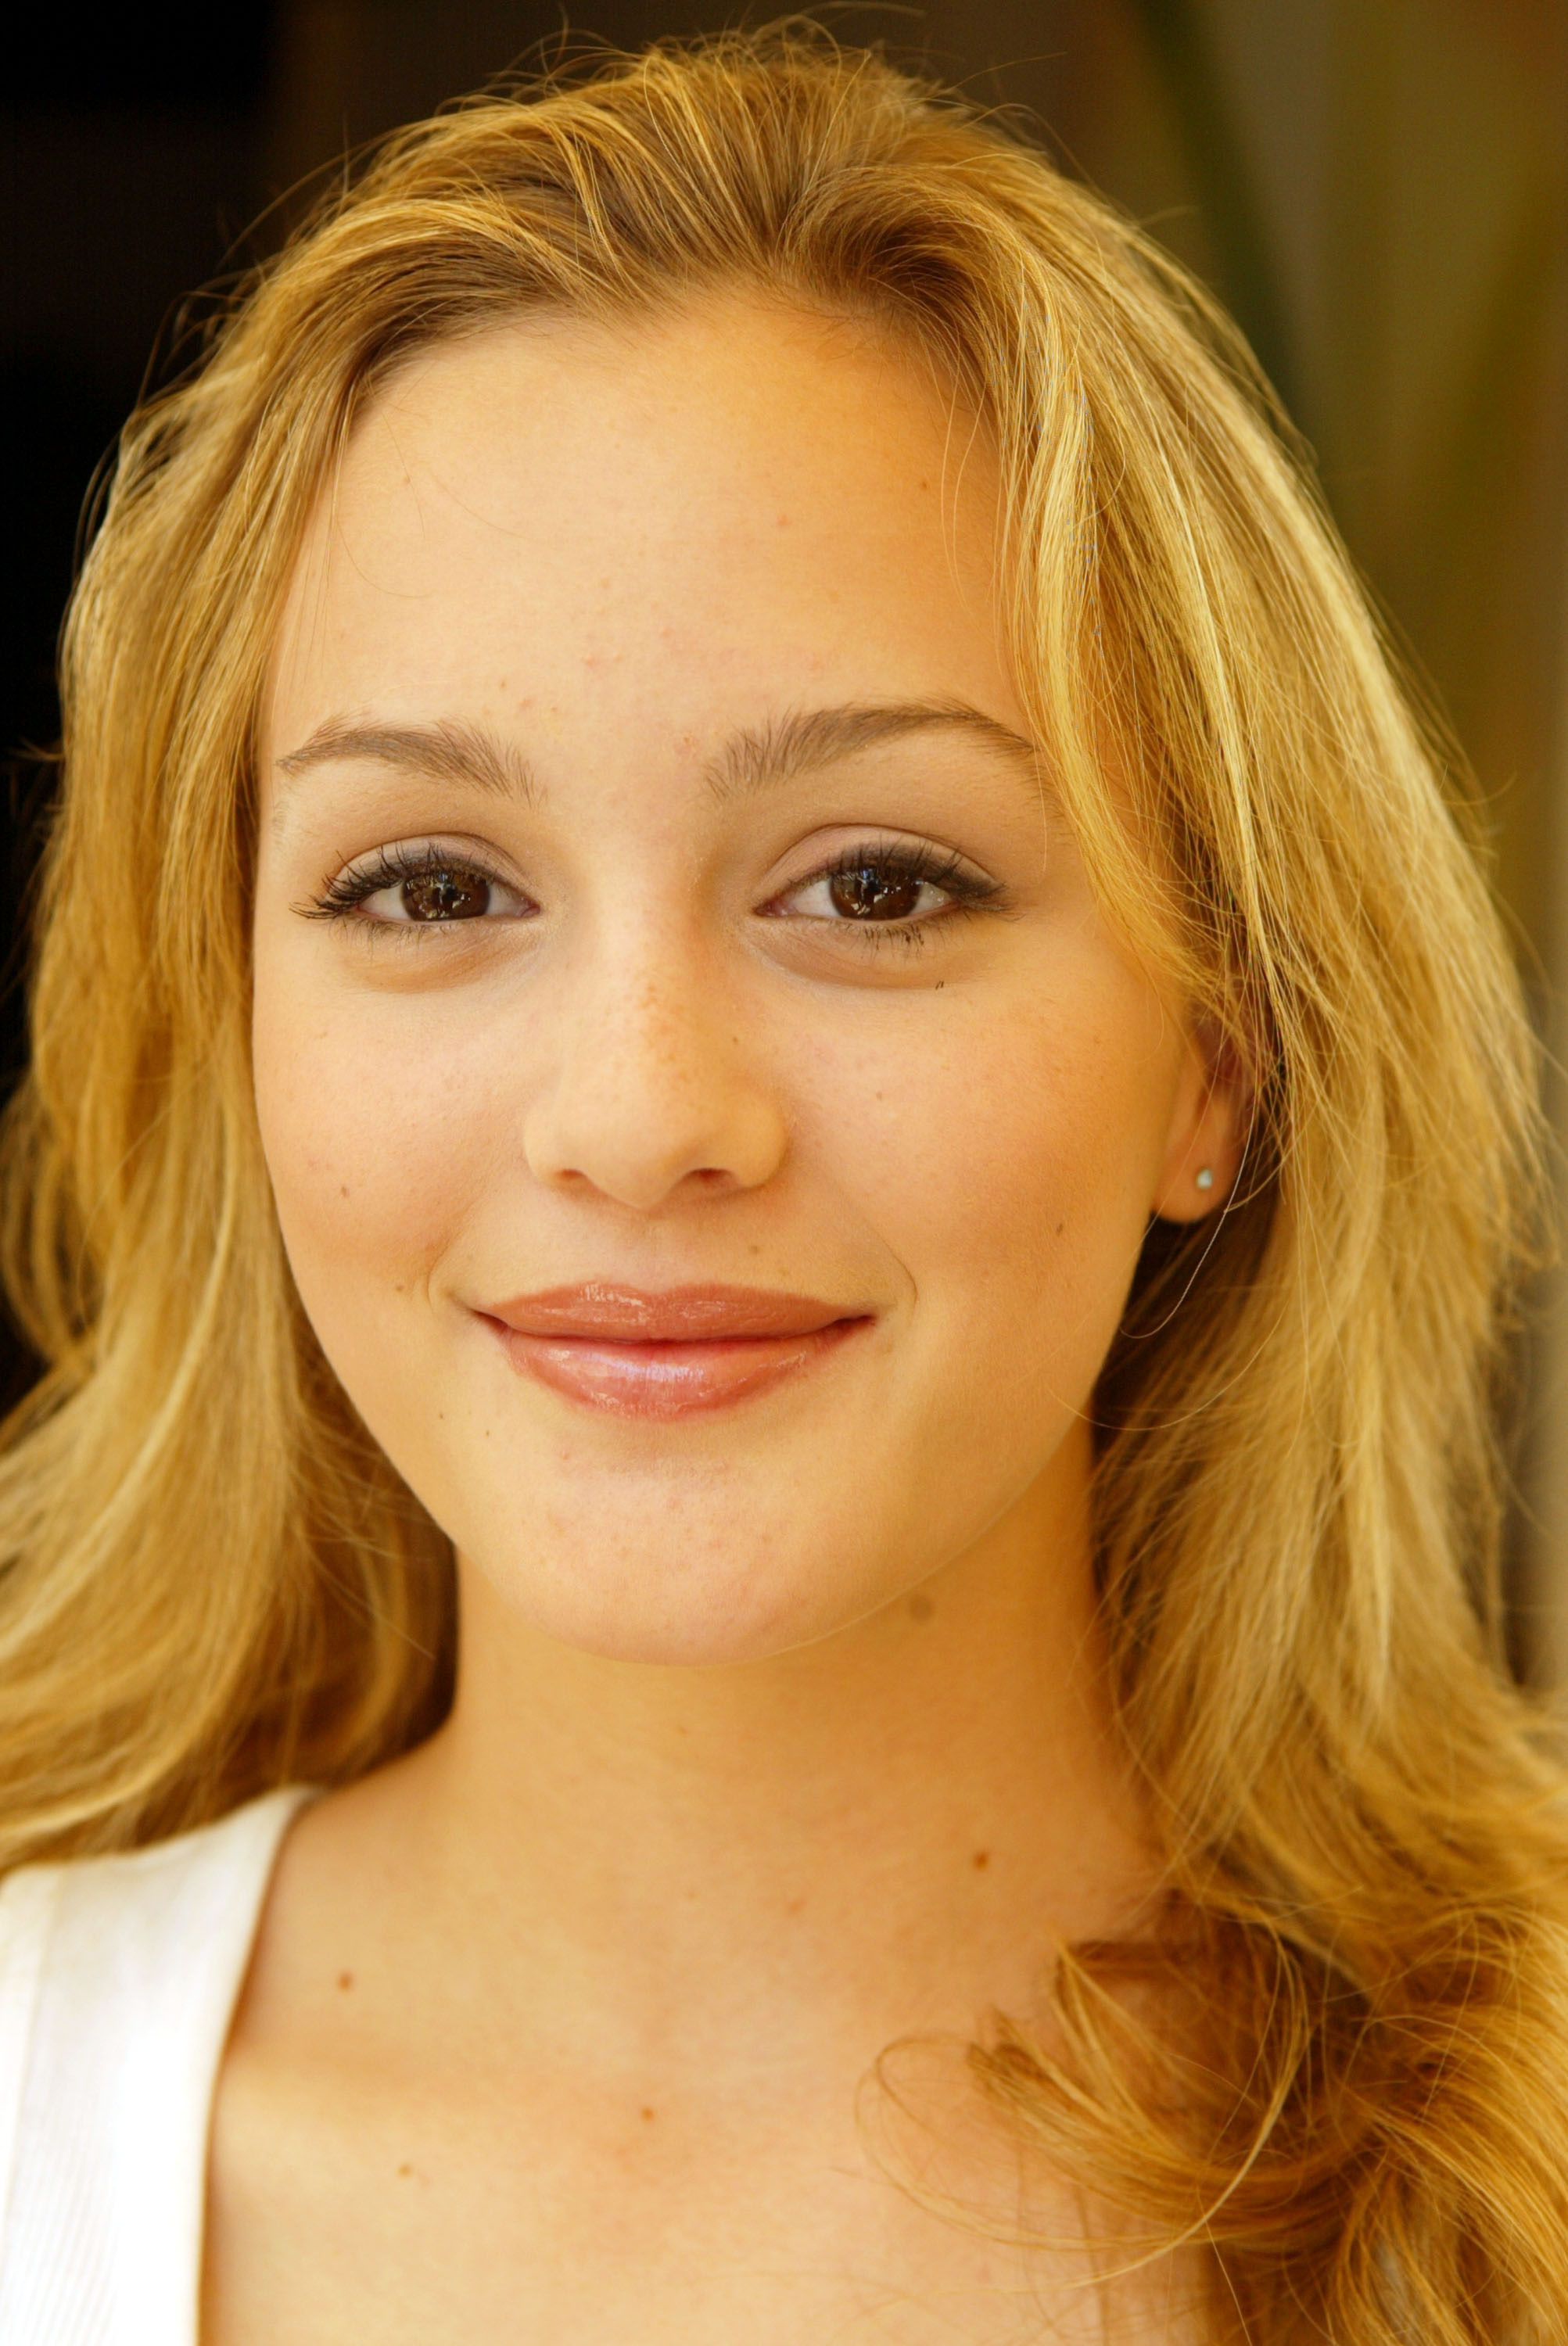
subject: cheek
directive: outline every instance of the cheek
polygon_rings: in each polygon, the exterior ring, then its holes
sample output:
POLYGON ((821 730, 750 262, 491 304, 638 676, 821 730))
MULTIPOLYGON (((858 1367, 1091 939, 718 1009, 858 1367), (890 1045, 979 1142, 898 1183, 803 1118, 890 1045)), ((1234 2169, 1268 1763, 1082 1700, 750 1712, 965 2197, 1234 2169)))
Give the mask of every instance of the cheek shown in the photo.
POLYGON ((304 1305, 333 1361, 373 1340, 378 1317, 419 1292, 481 1197, 500 1139, 494 1127, 494 1071, 486 1063, 484 1029, 430 1013, 447 1006, 365 994, 321 1005, 259 962, 252 1044, 258 1115, 283 1237, 304 1305))
POLYGON ((857 1206, 904 1267, 927 1331, 955 1362, 968 1355, 974 1374, 994 1376, 1000 1351, 1027 1377, 1030 1362, 1051 1392, 1086 1395, 1115 1331, 1145 1230, 1179 1075, 1179 1047, 1146 992, 1115 967, 1069 989, 1043 986, 953 1022, 941 1046, 916 1054, 825 1054, 816 1095, 822 1158, 836 1162, 857 1206))

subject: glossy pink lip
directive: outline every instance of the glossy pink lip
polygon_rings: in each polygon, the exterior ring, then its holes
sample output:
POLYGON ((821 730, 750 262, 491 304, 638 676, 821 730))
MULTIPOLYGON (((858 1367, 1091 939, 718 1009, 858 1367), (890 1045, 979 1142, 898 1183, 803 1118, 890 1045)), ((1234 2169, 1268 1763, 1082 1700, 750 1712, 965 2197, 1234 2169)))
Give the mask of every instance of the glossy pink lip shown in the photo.
POLYGON ((806 1297, 736 1286, 693 1284, 651 1293, 604 1280, 514 1298, 481 1311, 503 1342, 514 1367, 583 1405, 621 1416, 667 1421, 728 1405, 772 1388, 815 1362, 872 1316, 806 1297))

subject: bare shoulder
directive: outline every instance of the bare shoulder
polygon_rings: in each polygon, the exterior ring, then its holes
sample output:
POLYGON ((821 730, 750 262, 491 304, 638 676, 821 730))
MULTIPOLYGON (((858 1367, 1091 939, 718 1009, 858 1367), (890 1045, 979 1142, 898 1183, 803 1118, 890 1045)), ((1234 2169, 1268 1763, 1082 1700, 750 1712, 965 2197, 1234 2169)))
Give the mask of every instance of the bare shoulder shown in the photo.
POLYGON ((392 1915, 414 1892, 409 1879, 418 1841, 409 1823, 412 1760, 403 1760, 312 1800, 295 1818, 277 1855, 260 1915, 229 2048, 230 2060, 267 2037, 291 2035, 331 2013, 334 2033, 341 2023, 339 1981, 371 1939, 382 1943, 395 1929, 392 1915))
POLYGON ((404 1799, 397 1765, 315 1800, 293 1822, 271 1875, 214 2093, 208 2172, 201 2324, 202 2346, 229 2346, 288 2334, 306 2343, 365 2336, 363 2292, 334 2274, 328 2246, 334 2236, 370 2242, 380 2226, 383 2183, 398 2183, 402 2158, 381 2155, 382 2138, 408 2107, 410 2031, 403 2029, 402 2063, 387 2063, 398 2038, 386 2007, 390 1997, 407 2009, 419 1999, 393 1918, 401 1902, 394 1854, 404 1799))

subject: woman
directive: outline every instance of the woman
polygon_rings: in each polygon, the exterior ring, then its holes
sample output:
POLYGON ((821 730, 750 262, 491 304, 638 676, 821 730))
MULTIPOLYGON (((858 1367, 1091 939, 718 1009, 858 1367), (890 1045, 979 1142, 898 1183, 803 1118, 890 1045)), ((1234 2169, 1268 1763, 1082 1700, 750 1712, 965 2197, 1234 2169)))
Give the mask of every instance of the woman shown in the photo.
POLYGON ((67 631, 66 785, 41 913, 33 1073, 10 1127, 10 1285, 51 1370, 12 1428, 4 1471, 5 2249, 0 2331, 10 2341, 1125 2338, 1547 2341, 1568 2316, 1568 1884, 1561 1769, 1497 1661, 1495 1382, 1536 1210, 1532 1053, 1499 923, 1349 573, 1233 336, 1168 261, 1043 160, 871 58, 794 35, 653 52, 525 98, 480 102, 399 137, 239 301, 197 372, 133 421, 67 631))

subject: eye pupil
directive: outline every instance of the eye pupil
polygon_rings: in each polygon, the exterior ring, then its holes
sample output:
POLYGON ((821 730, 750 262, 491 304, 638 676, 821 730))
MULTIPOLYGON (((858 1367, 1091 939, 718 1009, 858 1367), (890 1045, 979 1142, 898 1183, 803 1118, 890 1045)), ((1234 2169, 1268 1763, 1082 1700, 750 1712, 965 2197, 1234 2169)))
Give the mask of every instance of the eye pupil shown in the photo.
POLYGON ((454 868, 440 868, 411 876, 402 882, 402 898, 406 912, 412 921, 427 922, 473 918, 484 914, 488 908, 491 891, 489 882, 478 874, 454 868))
POLYGON ((896 920, 909 917, 917 906, 921 883, 918 878, 896 873, 873 865, 865 865, 833 874, 830 882, 830 898, 837 911, 854 920, 896 920))

